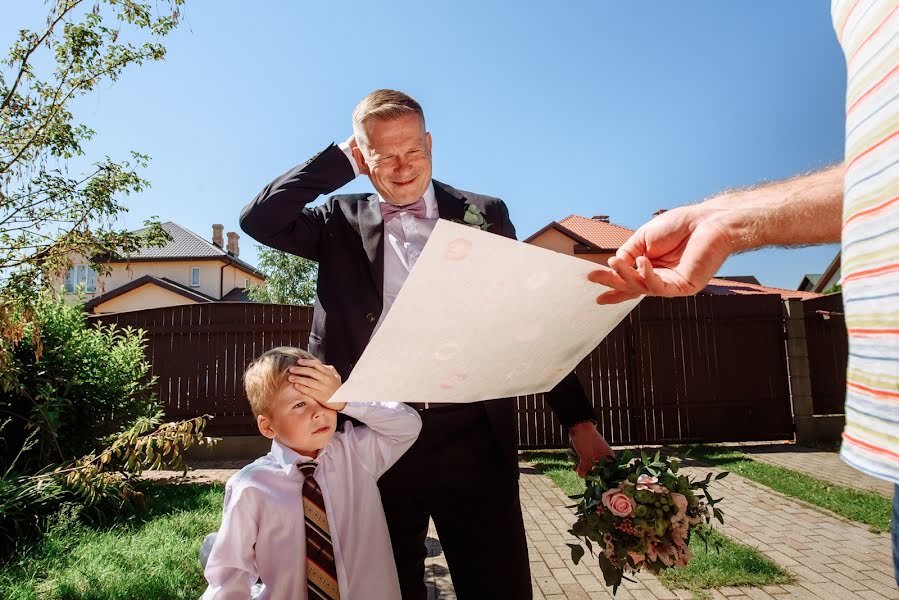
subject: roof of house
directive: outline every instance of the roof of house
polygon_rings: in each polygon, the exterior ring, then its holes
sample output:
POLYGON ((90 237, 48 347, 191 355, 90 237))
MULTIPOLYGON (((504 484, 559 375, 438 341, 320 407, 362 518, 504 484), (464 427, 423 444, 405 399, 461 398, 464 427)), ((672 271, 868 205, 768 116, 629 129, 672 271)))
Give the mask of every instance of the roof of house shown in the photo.
POLYGON ((590 219, 576 215, 570 215, 560 221, 553 221, 524 240, 525 243, 529 243, 550 229, 554 229, 570 237, 581 244, 597 250, 606 250, 610 252, 616 251, 632 234, 633 230, 598 219, 590 219))
MULTIPOLYGON (((193 232, 173 222, 169 221, 162 224, 162 228, 174 239, 161 247, 144 247, 129 255, 113 262, 149 261, 212 259, 220 259, 259 277, 265 277, 256 268, 224 249, 217 246, 193 232)), ((141 228, 131 233, 140 234, 146 232, 149 228, 141 228)))
POLYGON ((221 301, 230 302, 253 302, 248 293, 246 288, 234 288, 222 297, 221 301))
POLYGON ((713 278, 705 288, 699 293, 713 295, 742 295, 765 294, 779 294, 783 299, 792 298, 806 299, 819 297, 822 294, 771 287, 758 284, 739 282, 728 279, 717 278, 713 278))
POLYGON ((748 283, 757 285, 761 285, 760 281, 754 276, 750 275, 743 276, 720 276, 716 279, 723 279, 729 281, 744 283, 748 283))
POLYGON ((84 308, 89 311, 95 307, 115 298, 145 285, 155 285, 199 303, 215 302, 215 299, 196 290, 184 286, 164 277, 157 277, 149 275, 145 275, 128 283, 96 297, 85 303, 84 308))
POLYGON ((837 251, 836 255, 818 281, 815 285, 814 291, 824 292, 824 286, 841 272, 841 251, 837 251))
POLYGON ((627 241, 634 232, 634 230, 605 221, 587 218, 576 215, 570 215, 557 223, 562 227, 576 234, 598 249, 616 250, 627 241))

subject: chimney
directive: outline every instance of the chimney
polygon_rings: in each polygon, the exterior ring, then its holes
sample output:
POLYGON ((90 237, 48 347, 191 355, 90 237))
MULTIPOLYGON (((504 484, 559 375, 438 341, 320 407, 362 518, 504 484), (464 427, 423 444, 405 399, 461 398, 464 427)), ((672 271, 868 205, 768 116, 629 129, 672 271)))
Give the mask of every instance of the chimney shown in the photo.
POLYGON ((668 211, 667 210, 667 209, 662 208, 664 209, 660 209, 653 213, 652 212, 652 217, 656 217, 668 211))
POLYGON ((592 217, 592 220, 608 223, 609 221, 609 216, 607 215, 596 215, 592 217))
POLYGON ((222 249, 224 245, 222 233, 223 233, 223 224, 212 224, 213 233, 212 238, 212 242, 215 246, 222 249))
POLYGON ((228 240, 227 245, 227 252, 235 256, 239 256, 239 248, 238 244, 239 236, 236 232, 228 232, 227 235, 228 240))

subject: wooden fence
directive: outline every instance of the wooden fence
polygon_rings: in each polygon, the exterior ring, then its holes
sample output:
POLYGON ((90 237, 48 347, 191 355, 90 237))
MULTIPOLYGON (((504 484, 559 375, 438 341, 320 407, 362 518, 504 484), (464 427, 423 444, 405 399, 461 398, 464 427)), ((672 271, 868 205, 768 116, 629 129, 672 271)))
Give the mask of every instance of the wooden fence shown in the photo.
MULTIPOLYGON (((785 352, 782 308, 780 296, 699 296, 680 299, 646 298, 577 368, 577 373, 594 406, 600 430, 611 444, 626 444, 680 441, 735 441, 792 438, 793 430, 785 352)), ((145 329, 148 333, 148 358, 158 379, 158 394, 170 418, 182 418, 207 413, 216 415, 208 430, 213 435, 256 434, 256 430, 241 384, 243 369, 258 354, 277 345, 306 346, 311 324, 311 308, 251 303, 211 303, 96 316, 91 319, 145 329)), ((521 448, 566 447, 567 434, 540 394, 518 398, 519 440, 521 448)))
MULTIPOLYGON (((793 428, 784 341, 782 308, 780 296, 700 296, 677 299, 646 298, 575 370, 592 401, 601 432, 611 444, 636 444, 678 441, 739 441, 793 438, 793 428)), ((541 397, 519 398, 519 441, 522 448, 566 447, 568 436, 541 397)))
POLYGON ((832 294, 818 298, 803 301, 803 308, 814 413, 822 415, 827 414, 842 414, 844 410, 848 345, 843 308, 842 294, 832 294))

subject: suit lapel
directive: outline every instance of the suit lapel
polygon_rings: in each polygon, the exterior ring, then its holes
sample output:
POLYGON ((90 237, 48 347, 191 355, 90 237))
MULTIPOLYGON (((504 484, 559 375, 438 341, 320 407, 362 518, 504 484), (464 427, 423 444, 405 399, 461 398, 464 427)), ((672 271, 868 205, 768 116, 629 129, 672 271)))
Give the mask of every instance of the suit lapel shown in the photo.
POLYGON ((374 194, 359 202, 359 231, 370 268, 372 277, 379 296, 383 296, 384 261, 383 256, 383 220, 380 209, 378 195, 374 194))
POLYGON ((439 215, 440 218, 452 221, 456 219, 462 219, 466 208, 466 202, 464 197, 455 189, 443 183, 433 180, 439 215))

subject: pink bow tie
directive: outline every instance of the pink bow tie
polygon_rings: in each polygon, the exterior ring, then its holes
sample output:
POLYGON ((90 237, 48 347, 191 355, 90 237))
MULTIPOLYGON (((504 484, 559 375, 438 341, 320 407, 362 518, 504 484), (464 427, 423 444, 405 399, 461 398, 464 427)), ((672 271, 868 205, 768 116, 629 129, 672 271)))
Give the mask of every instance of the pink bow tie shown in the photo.
POLYGON ((401 212, 406 212, 417 218, 425 218, 427 214, 427 208, 423 198, 419 198, 416 202, 408 205, 399 206, 386 202, 379 202, 382 218, 386 224, 401 212))

